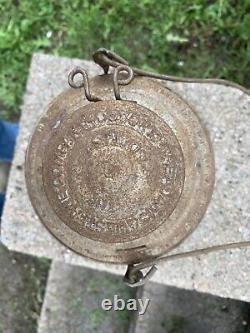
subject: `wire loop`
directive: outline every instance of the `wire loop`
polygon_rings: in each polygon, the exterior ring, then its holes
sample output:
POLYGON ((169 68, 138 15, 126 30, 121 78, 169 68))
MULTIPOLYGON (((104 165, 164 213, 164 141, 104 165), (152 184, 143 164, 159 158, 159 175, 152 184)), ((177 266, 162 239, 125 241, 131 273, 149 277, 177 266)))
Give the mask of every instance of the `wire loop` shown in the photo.
POLYGON ((146 274, 144 276, 141 270, 137 268, 137 266, 132 265, 128 265, 127 270, 124 277, 124 283, 130 287, 138 287, 144 285, 146 281, 148 281, 153 275, 157 270, 157 267, 154 265, 150 268, 146 274))
POLYGON ((133 80, 134 76, 134 74, 132 68, 126 65, 120 65, 114 69, 113 78, 113 82, 115 98, 118 100, 121 100, 120 91, 119 85, 127 85, 133 80), (126 78, 119 78, 119 74, 122 72, 126 72, 127 76, 126 78))
POLYGON ((93 95, 91 95, 90 91, 90 87, 89 82, 88 75, 86 70, 78 66, 77 66, 69 73, 68 78, 68 82, 71 87, 74 88, 78 89, 79 88, 84 88, 86 98, 90 101, 93 102, 101 101, 101 99, 93 95), (74 79, 77 74, 81 74, 82 78, 82 81, 78 82, 75 82, 74 79))

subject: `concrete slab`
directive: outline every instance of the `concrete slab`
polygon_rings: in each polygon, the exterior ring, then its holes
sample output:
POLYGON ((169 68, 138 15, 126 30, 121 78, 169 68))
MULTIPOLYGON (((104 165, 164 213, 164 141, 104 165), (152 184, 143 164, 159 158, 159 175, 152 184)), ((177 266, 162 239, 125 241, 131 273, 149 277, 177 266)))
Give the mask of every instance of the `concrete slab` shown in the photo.
POLYGON ((0 242, 0 333, 35 333, 37 326, 36 319, 40 312, 44 288, 47 276, 48 267, 48 263, 42 261, 37 258, 9 251, 0 242))
MULTIPOLYGON (((173 83, 163 83, 183 95, 190 104, 194 106, 201 118, 208 128, 214 146, 216 169, 216 180, 213 198, 205 217, 198 228, 175 252, 228 242, 250 240, 250 202, 249 198, 250 170, 249 166, 250 160, 250 98, 237 89, 213 84, 195 84, 173 83)), ((70 69, 76 65, 84 66, 93 76, 101 71, 93 62, 62 58, 39 54, 34 54, 32 61, 22 112, 21 123, 21 129, 18 140, 7 193, 7 199, 2 220, 2 240, 9 249, 34 255, 47 257, 78 265, 119 274, 123 274, 125 270, 124 266, 105 265, 79 256, 66 248, 50 235, 40 222, 33 209, 28 198, 24 178, 24 164, 25 152, 29 137, 39 116, 52 98, 67 87, 67 75, 70 69)), ((160 265, 152 280, 157 282, 182 288, 191 289, 221 296, 250 301, 250 249, 226 251, 191 259, 185 259, 160 265)))
POLYGON ((135 297, 134 292, 131 288, 125 286, 119 277, 106 273, 58 262, 52 262, 43 305, 41 315, 38 326, 38 333, 75 333, 79 332, 90 333, 100 332, 105 333, 127 333, 129 326, 130 314, 127 310, 119 311, 104 311, 101 306, 102 300, 107 298, 112 300, 115 294, 126 300, 135 297))
POLYGON ((149 298, 151 301, 146 312, 142 317, 138 315, 135 319, 134 326, 130 333, 164 333, 169 332, 184 333, 245 333, 249 324, 248 319, 249 306, 242 302, 213 296, 206 294, 189 291, 173 287, 169 287, 155 283, 149 283, 143 289, 139 291, 139 297, 144 299, 149 298))

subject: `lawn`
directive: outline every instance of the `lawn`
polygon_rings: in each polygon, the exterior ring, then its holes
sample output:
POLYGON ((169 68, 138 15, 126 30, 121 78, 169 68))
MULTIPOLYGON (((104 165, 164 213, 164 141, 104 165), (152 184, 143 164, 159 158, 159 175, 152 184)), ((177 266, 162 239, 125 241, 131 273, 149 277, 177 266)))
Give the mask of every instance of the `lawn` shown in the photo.
POLYGON ((0 118, 11 119, 17 119, 19 112, 28 72, 32 52, 42 52, 71 57, 90 58, 93 51, 100 47, 109 48, 124 56, 134 65, 159 72, 177 75, 201 77, 212 77, 223 78, 235 81, 246 86, 250 86, 250 0, 227 1, 223 0, 216 1, 192 0, 143 0, 139 1, 127 0, 97 0, 93 1, 81 0, 0 0, 1 21, 0 32, 0 73, 1 77, 0 86, 0 118))

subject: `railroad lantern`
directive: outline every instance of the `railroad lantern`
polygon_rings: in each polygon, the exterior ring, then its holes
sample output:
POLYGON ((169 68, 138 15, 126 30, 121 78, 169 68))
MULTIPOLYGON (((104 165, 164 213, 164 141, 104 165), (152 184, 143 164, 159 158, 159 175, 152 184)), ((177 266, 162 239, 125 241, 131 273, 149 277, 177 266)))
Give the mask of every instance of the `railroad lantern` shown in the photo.
POLYGON ((89 80, 86 72, 80 68, 74 69, 69 76, 70 88, 54 99, 40 119, 33 133, 28 147, 26 159, 26 179, 29 195, 34 208, 40 219, 51 233, 67 247, 84 256, 107 263, 134 264, 158 257, 176 247, 197 227, 205 212, 212 194, 214 179, 214 166, 213 153, 208 134, 193 108, 181 96, 162 85, 160 81, 137 74, 122 58, 112 58, 116 70, 110 74, 106 73, 111 62, 104 63, 105 54, 102 49, 94 58, 104 69, 105 73, 89 80), (82 75, 82 81, 75 84, 76 74, 82 75))

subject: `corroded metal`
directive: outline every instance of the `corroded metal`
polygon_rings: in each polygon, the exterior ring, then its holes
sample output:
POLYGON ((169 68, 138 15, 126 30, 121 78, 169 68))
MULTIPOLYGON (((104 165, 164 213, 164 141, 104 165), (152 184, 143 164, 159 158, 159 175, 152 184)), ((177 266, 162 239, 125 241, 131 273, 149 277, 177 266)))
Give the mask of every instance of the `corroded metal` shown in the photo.
POLYGON ((43 163, 43 173, 44 189, 48 199, 59 218, 74 231, 83 236, 98 241, 110 243, 127 242, 145 236, 157 228, 166 221, 175 208, 181 194, 184 182, 184 162, 181 148, 173 132, 161 118, 151 111, 135 103, 128 101, 105 101, 84 106, 63 122, 60 128, 48 141, 43 163))
POLYGON ((40 120, 30 141, 26 162, 26 178, 31 201, 42 222, 56 237, 68 247, 81 254, 100 261, 120 263, 136 263, 165 253, 177 245, 194 230, 202 218, 211 197, 214 179, 213 155, 207 134, 193 110, 181 97, 150 79, 136 77, 129 85, 118 87, 123 100, 115 102, 113 88, 113 76, 103 75, 90 80, 91 96, 98 96, 102 101, 92 102, 86 99, 82 89, 66 91, 54 100, 40 120))

